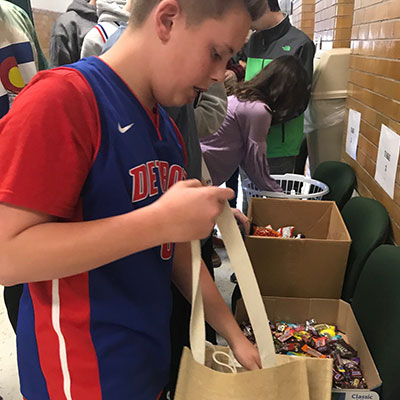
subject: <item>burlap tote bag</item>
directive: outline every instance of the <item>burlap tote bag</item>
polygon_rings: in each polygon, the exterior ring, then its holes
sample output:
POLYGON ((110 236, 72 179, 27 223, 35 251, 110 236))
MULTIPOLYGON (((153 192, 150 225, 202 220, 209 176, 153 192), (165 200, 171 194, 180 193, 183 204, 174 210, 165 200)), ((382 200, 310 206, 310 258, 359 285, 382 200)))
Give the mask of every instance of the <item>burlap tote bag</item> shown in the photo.
MULTIPOLYGON (((200 263, 200 245, 198 241, 192 242, 193 278, 192 311, 190 326, 190 336, 191 350, 185 347, 182 357, 175 396, 175 400, 312 400, 331 400, 332 360, 276 355, 265 309, 252 267, 237 225, 227 202, 224 209, 217 222, 242 292, 243 299, 257 341, 263 369, 253 371, 248 371, 239 368, 234 372, 232 368, 216 367, 214 350, 205 345, 205 328, 203 304, 199 285, 200 263)), ((216 350, 229 353, 229 348, 218 346, 216 350)))

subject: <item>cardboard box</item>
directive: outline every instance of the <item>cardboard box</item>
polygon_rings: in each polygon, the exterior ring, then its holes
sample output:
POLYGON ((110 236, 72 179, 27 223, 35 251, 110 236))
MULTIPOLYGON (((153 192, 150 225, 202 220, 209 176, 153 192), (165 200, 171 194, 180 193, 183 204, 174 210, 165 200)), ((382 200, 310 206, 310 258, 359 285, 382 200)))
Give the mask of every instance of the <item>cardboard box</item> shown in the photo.
MULTIPOLYGON (((325 323, 337 326, 339 330, 346 335, 346 341, 356 350, 361 361, 361 367, 368 386, 368 390, 353 390, 333 389, 332 394, 332 400, 352 400, 356 399, 361 400, 378 400, 379 396, 374 390, 378 392, 382 382, 376 368, 373 360, 351 307, 349 304, 341 300, 331 299, 310 299, 286 297, 273 297, 265 296, 263 298, 269 319, 274 322, 283 321, 294 323, 302 323, 313 318, 320 323, 325 323)), ((248 321, 247 313, 242 299, 237 302, 235 317, 239 323, 248 321)))
POLYGON ((306 239, 289 239, 249 236, 245 236, 245 244, 251 260, 262 295, 287 297, 326 298, 340 298, 351 240, 341 215, 335 203, 327 201, 251 198, 248 215, 251 222, 259 226, 265 226, 271 224, 275 229, 286 226, 295 226, 296 231, 303 233, 306 239))

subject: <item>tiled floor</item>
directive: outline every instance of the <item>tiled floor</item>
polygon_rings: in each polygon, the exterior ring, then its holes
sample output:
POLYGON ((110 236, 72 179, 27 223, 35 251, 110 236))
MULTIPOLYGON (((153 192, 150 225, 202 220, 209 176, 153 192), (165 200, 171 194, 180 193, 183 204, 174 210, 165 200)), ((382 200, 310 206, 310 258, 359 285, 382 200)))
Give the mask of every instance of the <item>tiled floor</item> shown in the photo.
MULTIPOLYGON (((19 390, 19 385, 16 358, 15 335, 9 322, 5 308, 3 298, 3 287, 0 285, 0 395, 5 400, 22 400, 19 390)), ((222 262, 221 267, 215 269, 215 277, 217 285, 225 301, 230 307, 230 299, 234 286, 229 280, 232 269, 224 249, 216 249, 221 258, 222 262)), ((220 344, 224 343, 223 338, 217 338, 220 344)))
POLYGON ((17 369, 15 335, 9 322, 6 311, 3 299, 3 287, 0 285, 0 396, 2 396, 4 400, 21 400, 22 398, 19 389, 19 383, 17 369))

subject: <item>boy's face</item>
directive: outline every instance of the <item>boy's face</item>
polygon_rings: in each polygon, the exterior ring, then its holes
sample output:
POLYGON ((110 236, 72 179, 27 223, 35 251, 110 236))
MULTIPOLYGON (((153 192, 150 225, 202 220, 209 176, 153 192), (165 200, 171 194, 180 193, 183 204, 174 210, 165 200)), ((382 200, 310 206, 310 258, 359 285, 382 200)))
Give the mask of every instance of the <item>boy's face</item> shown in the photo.
POLYGON ((182 14, 175 20, 170 28, 170 38, 164 42, 157 56, 159 69, 153 74, 152 89, 154 98, 161 104, 168 106, 181 106, 194 100, 198 92, 207 90, 212 83, 224 80, 227 61, 242 47, 250 26, 251 20, 247 12, 240 7, 235 7, 225 13, 221 19, 207 19, 198 25, 186 26, 186 19, 182 14))

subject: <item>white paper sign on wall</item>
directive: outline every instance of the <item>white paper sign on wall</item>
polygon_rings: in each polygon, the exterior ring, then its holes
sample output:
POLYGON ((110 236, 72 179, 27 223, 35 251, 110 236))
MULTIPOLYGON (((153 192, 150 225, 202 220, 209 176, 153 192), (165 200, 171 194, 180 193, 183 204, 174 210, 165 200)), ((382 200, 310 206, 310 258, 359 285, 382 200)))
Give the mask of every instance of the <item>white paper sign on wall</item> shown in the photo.
POLYGON ((400 136, 395 132, 386 126, 382 124, 376 168, 375 178, 389 196, 393 199, 394 195, 395 182, 396 178, 400 146, 400 136))
POLYGON ((361 113, 351 109, 350 108, 349 113, 347 130, 346 147, 346 152, 355 160, 356 160, 358 141, 360 129, 361 113))

